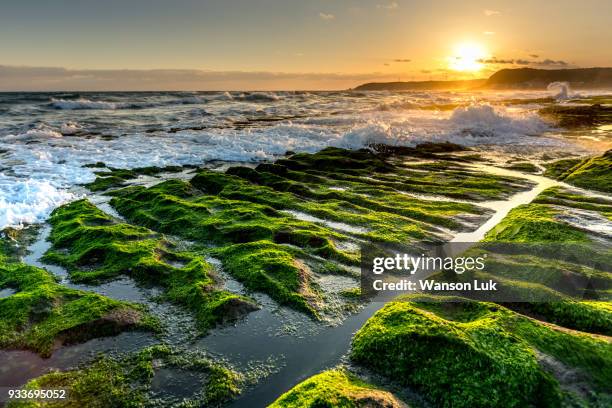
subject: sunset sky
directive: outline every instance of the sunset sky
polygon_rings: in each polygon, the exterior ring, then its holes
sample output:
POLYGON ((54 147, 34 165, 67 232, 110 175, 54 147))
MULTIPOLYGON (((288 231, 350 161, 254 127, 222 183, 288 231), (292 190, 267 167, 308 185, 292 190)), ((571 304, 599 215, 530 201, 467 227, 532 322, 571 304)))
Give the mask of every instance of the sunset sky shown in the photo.
POLYGON ((351 87, 369 80, 418 80, 486 77, 500 68, 528 66, 550 68, 612 66, 611 0, 554 1, 419 1, 398 0, 352 1, 226 0, 222 1, 164 0, 49 1, 3 0, 0 15, 0 90, 110 89, 338 89, 351 87))

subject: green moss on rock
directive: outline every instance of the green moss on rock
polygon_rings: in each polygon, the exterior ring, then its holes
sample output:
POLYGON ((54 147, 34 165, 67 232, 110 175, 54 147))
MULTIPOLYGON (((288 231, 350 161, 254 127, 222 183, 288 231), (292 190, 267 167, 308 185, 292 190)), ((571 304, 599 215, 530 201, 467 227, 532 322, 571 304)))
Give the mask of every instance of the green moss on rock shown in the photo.
POLYGON ((401 384, 416 388, 436 406, 473 407, 503 406, 510 407, 535 406, 555 407, 560 405, 562 398, 557 381, 540 366, 536 352, 546 353, 572 367, 576 367, 589 376, 593 390, 605 393, 605 383, 611 374, 612 347, 608 341, 548 326, 491 303, 446 301, 440 298, 441 302, 421 303, 398 301, 389 303, 374 315, 356 334, 353 340, 351 359, 401 384))
POLYGON ((612 123, 612 107, 604 105, 600 103, 595 103, 591 105, 585 105, 586 101, 580 101, 581 105, 554 105, 543 108, 538 112, 546 117, 549 117, 558 122, 560 126, 571 128, 590 127, 604 125, 612 123))
POLYGON ((117 222, 86 200, 79 200, 65 205, 55 210, 51 215, 50 222, 53 227, 49 238, 53 244, 52 249, 45 254, 45 260, 68 267, 72 280, 82 282, 94 282, 111 279, 121 275, 128 275, 140 282, 158 285, 166 289, 165 298, 189 308, 195 315, 200 327, 204 331, 219 323, 235 319, 257 308, 254 303, 245 297, 217 289, 213 277, 213 269, 202 257, 192 253, 174 251, 172 244, 163 237, 146 228, 117 222))
POLYGON ((569 159, 565 159, 559 160, 549 163, 544 164, 545 168, 544 176, 559 180, 563 179, 572 168, 581 163, 583 159, 575 158, 571 158, 569 159))
POLYGON ((559 212, 547 205, 539 204, 526 204, 513 209, 499 224, 486 234, 485 241, 520 242, 549 242, 553 243, 562 242, 588 242, 588 238, 584 232, 556 220, 555 216, 559 212))
MULTIPOLYGON (((85 184, 85 187, 94 192, 102 191, 123 186, 125 182, 136 178, 140 175, 146 175, 151 176, 165 172, 174 173, 182 171, 185 167, 175 166, 160 167, 150 166, 131 169, 122 169, 109 167, 109 171, 99 171, 94 173, 98 176, 93 182, 85 184)), ((98 163, 91 165, 84 166, 94 168, 101 167, 105 167, 104 163, 98 163)))
POLYGON ((38 402, 34 401, 9 403, 9 408, 19 408, 52 407, 60 408, 93 407, 111 407, 128 408, 157 405, 165 402, 167 407, 172 401, 154 400, 149 392, 152 380, 157 370, 163 368, 175 368, 192 372, 203 378, 203 389, 190 399, 182 402, 188 406, 217 406, 234 398, 241 392, 243 379, 240 374, 227 367, 195 353, 180 352, 161 345, 146 348, 137 353, 120 358, 103 357, 83 367, 68 371, 55 371, 32 380, 24 388, 28 390, 45 389, 68 389, 68 398, 64 400, 38 402))
POLYGON ((313 288, 312 273, 307 265, 295 258, 292 253, 282 246, 269 241, 255 241, 248 243, 231 245, 216 249, 213 253, 223 261, 224 268, 230 273, 244 283, 248 289, 265 292, 281 304, 286 304, 317 317, 321 299, 320 294, 313 288))
POLYGON ((540 168, 532 163, 526 162, 516 162, 518 163, 513 163, 506 166, 506 168, 513 170, 529 173, 538 173, 540 172, 540 168))
POLYGON ((327 407, 352 408, 369 407, 394 408, 405 407, 405 405, 389 392, 365 382, 343 369, 332 369, 311 377, 296 386, 278 398, 275 402, 271 404, 269 408, 304 408, 327 407))
POLYGON ((115 335, 123 331, 136 329, 158 330, 158 323, 142 307, 125 302, 116 301, 97 294, 67 288, 57 283, 54 277, 45 270, 24 264, 0 254, 0 288, 12 288, 17 292, 0 300, 0 347, 32 350, 44 356, 49 356, 57 346, 62 344, 82 342, 92 338, 115 335))
POLYGON ((612 192, 612 149, 601 156, 585 159, 575 163, 573 159, 556 162, 550 165, 545 175, 561 180, 578 187, 610 193, 612 192))

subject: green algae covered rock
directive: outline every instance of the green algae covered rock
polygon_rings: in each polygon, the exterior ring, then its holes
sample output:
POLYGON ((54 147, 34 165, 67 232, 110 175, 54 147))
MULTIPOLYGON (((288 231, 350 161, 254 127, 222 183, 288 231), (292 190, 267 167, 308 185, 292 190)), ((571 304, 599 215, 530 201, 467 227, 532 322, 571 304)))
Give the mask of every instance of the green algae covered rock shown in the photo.
POLYGON ((506 166, 505 167, 509 169, 528 173, 538 173, 540 170, 540 168, 532 163, 526 162, 515 162, 517 163, 512 163, 506 166))
POLYGON ((158 323, 142 307, 125 302, 116 301, 97 294, 68 288, 58 284, 53 276, 45 270, 27 265, 0 253, 0 288, 10 288, 15 290, 14 294, 0 299, 0 348, 30 349, 44 356, 50 356, 54 349, 62 344, 82 342, 92 338, 115 335, 123 331, 136 329, 149 330, 158 330, 158 323))
MULTIPOLYGON (((449 230, 470 230, 489 215, 489 210, 469 203, 418 197, 422 193, 480 200, 505 197, 528 188, 531 184, 520 179, 486 174, 455 161, 449 156, 438 162, 425 161, 413 151, 410 155, 393 154, 387 157, 368 150, 353 151, 335 148, 329 148, 315 154, 293 154, 274 163, 262 163, 255 168, 231 167, 225 173, 201 169, 190 181, 168 180, 149 188, 134 186, 111 192, 111 204, 120 214, 131 222, 155 231, 175 235, 206 247, 209 254, 220 259, 225 270, 251 290, 264 292, 280 303, 290 306, 316 317, 326 308, 325 297, 315 283, 318 275, 330 272, 323 264, 335 264, 339 270, 359 265, 359 243, 366 241, 390 244, 405 244, 423 240, 441 242, 449 238, 449 230)), ((427 154, 429 159, 438 157, 434 145, 427 154)), ((441 154, 451 147, 442 145, 441 154)))
POLYGON ((607 124, 612 123, 612 107, 604 105, 606 101, 592 101, 594 102, 603 102, 590 105, 584 105, 585 101, 579 101, 582 105, 553 105, 540 109, 539 113, 558 122, 560 126, 571 128, 594 127, 607 124))
POLYGON ((601 156, 581 160, 576 162, 574 159, 568 159, 553 163, 549 165, 545 175, 561 180, 578 187, 610 193, 612 193, 612 149, 601 156))
POLYGON ((286 304, 311 315, 317 317, 321 302, 320 295, 312 286, 312 273, 309 267, 294 256, 284 247, 269 241, 256 241, 248 243, 232 245, 216 249, 213 253, 221 259, 226 270, 246 285, 249 289, 266 293, 281 304, 286 304))
POLYGON ((388 304, 379 311, 356 333, 352 344, 351 359, 401 384, 415 388, 436 406, 447 407, 483 407, 500 406, 509 407, 542 406, 552 407, 560 405, 561 396, 557 384, 552 377, 541 369, 535 354, 528 342, 515 335, 510 328, 514 314, 494 304, 482 303, 444 303, 418 304, 402 301, 397 301, 388 304))
MULTIPOLYGON (((130 169, 108 168, 110 171, 99 171, 95 172, 97 177, 93 182, 85 184, 85 187, 94 192, 102 191, 123 186, 128 181, 136 178, 141 175, 152 176, 163 172, 172 173, 176 173, 184 170, 184 167, 176 166, 169 166, 161 168, 159 167, 151 166, 149 167, 145 167, 130 169)), ((95 168, 99 167, 103 168, 106 167, 104 163, 99 162, 94 164, 84 166, 86 167, 95 168)))
POLYGON ((12 402, 8 404, 8 408, 25 408, 48 407, 66 408, 89 407, 114 407, 121 408, 151 406, 175 406, 176 401, 154 400, 149 393, 153 379, 158 370, 167 368, 180 370, 200 378, 203 385, 201 390, 197 390, 193 398, 182 401, 183 406, 217 406, 234 398, 241 392, 243 380, 242 375, 223 365, 198 354, 177 351, 163 345, 159 345, 146 348, 134 354, 119 358, 107 357, 99 358, 93 362, 76 369, 67 371, 54 371, 29 381, 23 389, 29 390, 46 389, 68 389, 68 398, 64 400, 12 402))
POLYGON ((548 205, 532 203, 519 206, 514 209, 498 224, 490 231, 485 235, 485 241, 518 242, 549 242, 553 243, 562 242, 588 242, 587 234, 566 224, 560 222, 554 218, 560 212, 548 205))
POLYGON ((549 163, 544 164, 545 169, 544 176, 559 180, 563 178, 568 172, 572 168, 582 162, 583 159, 575 158, 571 158, 567 159, 563 159, 559 160, 549 163))
POLYGON ((608 338, 588 334, 541 322, 492 303, 469 301, 461 298, 422 296, 406 296, 387 304, 371 318, 355 335, 350 356, 352 361, 373 370, 394 382, 418 391, 435 406, 452 407, 520 407, 527 406, 556 407, 571 401, 579 401, 578 406, 604 406, 612 400, 609 384, 612 379, 612 344, 608 338))
POLYGON ((505 242, 526 244, 518 254, 491 257, 488 265, 496 270, 496 280, 511 279, 504 284, 514 286, 515 291, 528 291, 542 295, 547 301, 515 303, 507 305, 513 309, 568 328, 586 332, 607 335, 612 334, 612 315, 609 308, 610 292, 612 277, 607 266, 612 262, 612 253, 605 246, 601 247, 591 231, 580 228, 564 221, 586 212, 589 217, 611 218, 612 212, 612 200, 584 195, 554 186, 540 193, 531 204, 520 206, 511 211, 504 219, 485 236, 485 242, 505 242), (591 283, 593 287, 576 287, 563 289, 566 283, 574 278, 591 283), (538 246, 546 251, 537 251, 538 246), (600 299, 595 302, 588 299, 600 299))
POLYGON ((407 406, 390 393, 365 382, 343 369, 332 369, 311 377, 296 386, 278 398, 275 402, 271 404, 269 408, 304 408, 327 407, 352 408, 368 407, 377 408, 397 408, 407 406))
POLYGON ((163 237, 146 228, 118 222, 113 219, 86 200, 80 200, 65 205, 55 210, 51 215, 50 222, 53 227, 50 237, 53 247, 45 256, 45 260, 68 267, 72 280, 82 282, 94 282, 115 278, 120 275, 126 275, 144 283, 158 285, 166 289, 165 298, 185 306, 195 314, 200 327, 204 331, 219 323, 235 319, 257 308, 255 304, 247 298, 225 291, 216 289, 212 266, 201 257, 193 253, 176 251, 170 242, 163 237))

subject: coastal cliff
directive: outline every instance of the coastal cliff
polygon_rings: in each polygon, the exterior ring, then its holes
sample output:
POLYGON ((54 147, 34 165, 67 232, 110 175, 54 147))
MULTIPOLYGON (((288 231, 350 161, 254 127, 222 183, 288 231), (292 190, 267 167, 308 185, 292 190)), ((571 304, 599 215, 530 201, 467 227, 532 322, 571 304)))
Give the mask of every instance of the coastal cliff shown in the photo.
POLYGON ((520 68, 516 69, 503 69, 496 72, 487 79, 483 79, 448 81, 419 81, 397 82, 375 82, 359 85, 353 90, 362 91, 375 91, 386 90, 397 91, 420 90, 457 90, 480 89, 545 89, 551 82, 567 82, 573 88, 612 88, 612 68, 595 68, 561 69, 552 70, 546 69, 520 68))

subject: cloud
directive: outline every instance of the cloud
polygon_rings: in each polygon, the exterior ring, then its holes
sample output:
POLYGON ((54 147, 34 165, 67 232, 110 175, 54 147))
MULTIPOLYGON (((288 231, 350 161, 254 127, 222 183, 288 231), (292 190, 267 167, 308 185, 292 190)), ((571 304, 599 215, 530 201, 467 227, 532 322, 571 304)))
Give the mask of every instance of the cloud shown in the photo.
POLYGON ((557 60, 545 59, 545 60, 537 62, 538 65, 547 66, 568 66, 569 64, 565 61, 561 60, 557 60))
POLYGON ((327 14, 327 13, 320 12, 319 15, 319 16, 322 20, 329 21, 333 20, 335 19, 335 15, 331 14, 327 14))
POLYGON ((400 63, 407 63, 412 61, 409 59, 394 59, 393 62, 400 63))
POLYGON ((377 72, 354 74, 326 73, 297 73, 254 71, 213 71, 178 69, 128 70, 84 70, 55 67, 0 66, 0 91, 166 91, 217 90, 277 90, 300 89, 346 89, 362 82, 379 81, 389 81, 397 77, 397 73, 383 73, 377 72))
MULTIPOLYGON (((545 60, 529 60, 521 58, 513 59, 500 59, 495 57, 491 57, 493 58, 479 60, 479 62, 484 64, 507 65, 520 65, 524 66, 547 67, 567 67, 571 65, 568 62, 561 60, 543 59, 545 60)), ((532 53, 531 57, 539 57, 532 53)))
POLYGON ((392 10, 397 9, 399 8, 399 4, 397 2, 393 1, 392 2, 385 4, 377 4, 376 8, 381 9, 392 10))
POLYGON ((514 64, 516 60, 512 59, 499 59, 495 57, 488 59, 481 59, 477 61, 484 64, 514 64))
POLYGON ((484 31, 483 34, 486 35, 495 35, 495 32, 491 31, 484 31))
POLYGON ((488 17, 501 15, 501 12, 499 11, 487 9, 483 11, 484 15, 486 15, 488 17))
POLYGON ((530 54, 530 57, 535 58, 539 58, 539 55, 537 54, 530 54))

